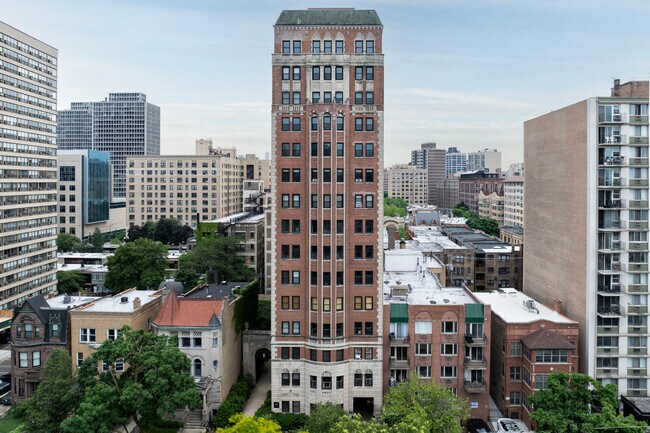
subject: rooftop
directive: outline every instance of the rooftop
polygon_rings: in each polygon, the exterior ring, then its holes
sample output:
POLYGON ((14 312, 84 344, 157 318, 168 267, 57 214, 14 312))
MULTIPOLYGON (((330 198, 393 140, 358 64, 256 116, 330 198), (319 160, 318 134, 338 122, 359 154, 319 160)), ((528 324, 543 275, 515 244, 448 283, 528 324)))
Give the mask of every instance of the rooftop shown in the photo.
POLYGON ((265 214, 263 213, 242 212, 206 222, 215 223, 239 223, 256 222, 264 219, 265 214))
POLYGON ((275 24, 277 26, 328 26, 332 25, 349 26, 381 26, 382 24, 375 10, 361 10, 342 8, 329 8, 325 9, 315 8, 304 10, 286 10, 282 11, 275 24))
POLYGON ((221 299, 231 297, 234 289, 244 288, 252 282, 229 282, 225 281, 220 283, 216 283, 204 284, 203 286, 199 286, 191 290, 185 294, 184 298, 210 298, 221 299))
POLYGON ((522 343, 527 347, 534 350, 539 349, 565 349, 569 350, 574 349, 576 347, 563 337, 552 331, 547 329, 542 328, 522 338, 522 343))
POLYGON ((76 311, 92 312, 125 313, 131 313, 160 298, 161 290, 142 290, 130 289, 115 295, 101 298, 86 306, 81 307, 76 311), (135 309, 134 302, 138 298, 140 302, 140 307, 135 309))
POLYGON ((492 312, 497 315, 507 323, 530 323, 542 320, 563 324, 575 324, 576 322, 542 304, 536 302, 532 298, 521 292, 511 288, 505 288, 490 292, 475 292, 474 295, 478 300, 484 304, 492 306, 492 312))
POLYGON ((500 228, 500 231, 505 232, 516 234, 523 235, 523 229, 524 228, 520 227, 505 226, 500 228))
POLYGON ((73 264, 57 263, 57 271, 73 271, 94 272, 100 273, 101 272, 108 273, 108 267, 104 265, 80 264, 73 264))
POLYGON ((411 233, 414 239, 406 242, 408 247, 422 251, 427 251, 440 252, 444 249, 467 249, 466 247, 460 246, 452 241, 440 231, 440 228, 435 226, 409 226, 408 229, 411 233))
POLYGON ((75 308, 88 303, 94 301, 98 299, 97 297, 93 297, 72 295, 59 295, 52 298, 47 299, 46 301, 49 306, 51 310, 65 310, 75 308))
POLYGON ((167 327, 217 327, 221 324, 218 318, 222 312, 224 302, 223 299, 189 298, 179 298, 173 290, 165 301, 160 312, 154 321, 155 325, 167 327))

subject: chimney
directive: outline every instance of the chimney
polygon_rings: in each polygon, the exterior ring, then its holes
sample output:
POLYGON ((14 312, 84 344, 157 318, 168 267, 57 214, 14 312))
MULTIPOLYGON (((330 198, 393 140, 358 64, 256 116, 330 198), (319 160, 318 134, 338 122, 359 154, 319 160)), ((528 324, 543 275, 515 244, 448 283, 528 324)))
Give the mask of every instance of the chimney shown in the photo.
POLYGON ((219 280, 219 273, 217 270, 209 269, 207 272, 207 283, 210 284, 217 284, 219 280))
POLYGON ((140 308, 141 306, 141 301, 139 297, 136 297, 133 301, 133 309, 136 310, 140 308))
POLYGON ((619 96, 620 84, 620 79, 615 78, 614 81, 614 85, 612 89, 611 90, 611 95, 612 97, 616 97, 619 96))
POLYGON ((395 226, 391 225, 390 225, 386 227, 388 234, 388 249, 391 250, 395 249, 395 226))
POLYGON ((401 240, 400 243, 400 249, 406 249, 406 242, 405 240, 401 240))
POLYGON ((557 313, 562 313, 562 301, 558 299, 555 299, 554 302, 554 311, 557 313))

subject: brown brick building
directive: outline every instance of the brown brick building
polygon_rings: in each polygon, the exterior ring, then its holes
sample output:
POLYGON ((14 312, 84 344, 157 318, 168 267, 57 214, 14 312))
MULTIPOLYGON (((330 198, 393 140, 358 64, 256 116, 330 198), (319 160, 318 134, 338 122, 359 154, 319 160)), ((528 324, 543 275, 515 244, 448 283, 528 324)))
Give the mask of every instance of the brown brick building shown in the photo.
POLYGON ((274 27, 274 51, 272 57, 272 153, 271 180, 273 195, 271 214, 272 356, 273 411, 310 413, 311 405, 327 401, 341 404, 345 410, 378 416, 382 401, 382 311, 378 306, 380 300, 381 262, 380 251, 382 204, 384 70, 382 48, 382 25, 376 11, 347 9, 283 10, 274 27), (355 296, 364 299, 363 308, 355 309, 355 296))
POLYGON ((498 173, 488 173, 480 170, 472 173, 464 173, 459 175, 459 200, 467 205, 472 212, 478 214, 478 198, 479 192, 483 191, 483 193, 488 195, 494 192, 498 192, 502 190, 502 184, 503 180, 500 178, 498 173))
POLYGON ((491 305, 491 335, 490 394, 504 416, 516 419, 521 419, 531 428, 529 398, 535 391, 546 387, 549 375, 553 372, 577 372, 579 359, 578 346, 579 331, 577 322, 568 318, 560 313, 561 303, 557 303, 554 310, 536 302, 526 295, 513 289, 501 289, 490 293, 474 293, 475 297, 486 306, 491 305))

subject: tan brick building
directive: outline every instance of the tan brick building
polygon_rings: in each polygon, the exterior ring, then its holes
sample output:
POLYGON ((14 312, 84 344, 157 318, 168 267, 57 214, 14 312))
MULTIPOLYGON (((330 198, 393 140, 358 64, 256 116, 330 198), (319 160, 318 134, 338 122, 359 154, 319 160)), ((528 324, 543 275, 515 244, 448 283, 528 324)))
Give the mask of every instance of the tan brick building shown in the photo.
POLYGON ((499 409, 506 418, 522 419, 531 430, 529 397, 537 391, 546 387, 549 375, 553 372, 577 372, 579 359, 578 346, 579 331, 577 322, 561 314, 561 303, 556 303, 553 310, 536 302, 528 296, 514 289, 503 289, 487 293, 475 293, 474 296, 485 305, 491 305, 491 335, 490 394, 499 409))
POLYGON ((405 199, 409 204, 420 205, 424 205, 428 203, 428 174, 427 170, 410 164, 397 164, 387 169, 388 175, 388 193, 389 197, 405 199))
POLYGON ((486 194, 481 191, 478 196, 478 215, 482 218, 488 218, 496 220, 500 226, 503 225, 504 219, 504 196, 502 191, 496 191, 489 194, 486 194))
POLYGON ((382 25, 376 11, 348 9, 308 9, 282 12, 274 27, 274 49, 272 57, 272 157, 271 176, 273 199, 271 215, 272 311, 272 391, 274 411, 309 413, 313 404, 331 401, 364 416, 378 415, 382 404, 382 310, 379 306, 382 268, 380 249, 383 194, 381 171, 383 167, 383 82, 382 25), (355 311, 353 294, 367 298, 369 308, 355 311), (361 347, 366 357, 363 361, 356 358, 356 349, 361 347), (365 378, 360 384, 354 380, 361 368, 365 378))

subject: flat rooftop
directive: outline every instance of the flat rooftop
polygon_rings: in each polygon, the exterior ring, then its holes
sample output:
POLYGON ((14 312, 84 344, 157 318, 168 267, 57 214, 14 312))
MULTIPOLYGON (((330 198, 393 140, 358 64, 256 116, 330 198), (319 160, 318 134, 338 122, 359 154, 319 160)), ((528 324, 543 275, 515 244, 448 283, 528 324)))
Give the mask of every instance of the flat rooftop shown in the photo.
POLYGON ((414 237, 415 238, 411 241, 407 241, 407 246, 410 247, 409 242, 411 242, 414 249, 430 251, 440 252, 444 249, 467 249, 466 247, 458 245, 441 232, 440 228, 435 226, 409 226, 408 228, 414 237))
POLYGON ((100 298, 93 297, 73 295, 59 295, 45 300, 52 310, 65 310, 75 308, 86 304, 94 301, 100 298))
POLYGON ((160 298, 161 294, 161 290, 138 290, 130 289, 112 296, 105 297, 97 299, 96 302, 81 308, 76 311, 93 312, 97 312, 130 313, 135 311, 133 303, 136 298, 139 298, 142 307, 160 298))
POLYGON ((104 265, 95 265, 89 264, 85 265, 79 264, 67 264, 57 263, 57 271, 73 271, 73 270, 85 272, 108 272, 108 267, 104 265))
POLYGON ((62 259, 71 258, 94 259, 105 259, 110 255, 106 253, 98 253, 88 252, 84 253, 76 252, 66 252, 64 253, 57 253, 57 258, 64 258, 62 259))
POLYGON ((504 288, 496 291, 488 292, 476 292, 472 294, 481 302, 487 305, 491 305, 492 312, 497 315, 507 323, 530 323, 542 320, 563 324, 575 324, 576 322, 544 305, 535 301, 530 297, 523 293, 513 288, 504 288), (526 304, 532 301, 532 304, 526 304))
POLYGON ((197 287, 191 290, 184 295, 185 298, 207 298, 222 299, 231 297, 233 290, 243 288, 249 285, 252 282, 227 282, 213 283, 206 284, 203 286, 197 287))
POLYGON ((264 219, 265 215, 264 213, 243 212, 212 220, 206 222, 217 223, 250 223, 259 221, 264 219))

